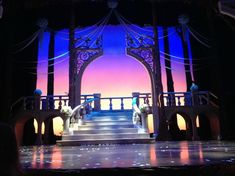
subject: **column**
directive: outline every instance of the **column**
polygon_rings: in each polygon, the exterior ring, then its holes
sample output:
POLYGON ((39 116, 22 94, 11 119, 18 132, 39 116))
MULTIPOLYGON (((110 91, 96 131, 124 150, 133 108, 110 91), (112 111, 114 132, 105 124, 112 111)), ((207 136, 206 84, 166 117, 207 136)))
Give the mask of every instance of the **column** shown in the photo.
POLYGON ((196 120, 197 116, 196 116, 192 118, 192 131, 193 133, 192 140, 199 140, 200 139, 198 135, 198 132, 196 124, 196 120))
POLYGON ((35 144, 38 145, 42 145, 43 144, 42 137, 42 125, 43 121, 41 119, 40 121, 40 116, 38 120, 37 118, 38 122, 38 129, 37 138, 35 144))

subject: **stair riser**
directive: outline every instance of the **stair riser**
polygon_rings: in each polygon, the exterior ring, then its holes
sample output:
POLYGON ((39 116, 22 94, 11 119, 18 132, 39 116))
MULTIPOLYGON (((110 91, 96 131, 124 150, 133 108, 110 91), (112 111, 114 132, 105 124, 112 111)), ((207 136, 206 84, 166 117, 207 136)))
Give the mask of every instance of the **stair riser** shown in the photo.
POLYGON ((123 121, 117 122, 111 122, 113 121, 109 122, 102 122, 98 121, 100 122, 87 122, 89 123, 85 122, 83 123, 85 123, 84 126, 103 126, 118 125, 120 126, 125 125, 133 125, 133 123, 129 121, 130 122, 124 122, 126 121, 122 122, 123 121))
POLYGON ((130 121, 132 118, 132 116, 128 117, 116 117, 106 116, 108 117, 104 116, 102 117, 89 117, 91 118, 87 117, 86 119, 91 119, 95 121, 104 121, 117 120, 115 121, 123 120, 130 121))
POLYGON ((136 144, 149 143, 153 143, 155 142, 154 139, 150 139, 150 138, 148 139, 126 139, 108 140, 92 141, 57 141, 57 144, 63 146, 70 146, 87 145, 92 145, 109 144, 136 144))
POLYGON ((101 130, 104 129, 102 130, 109 129, 115 129, 130 128, 134 128, 134 127, 133 123, 132 125, 108 125, 110 126, 104 125, 90 126, 84 126, 86 125, 77 127, 82 130, 92 130, 97 129, 101 130))
POLYGON ((73 134, 97 134, 112 133, 114 134, 119 133, 138 133, 138 129, 134 128, 130 128, 128 129, 116 129, 100 130, 79 130, 73 131, 73 134))
POLYGON ((133 125, 132 118, 132 111, 124 112, 112 112, 108 111, 104 112, 102 111, 100 112, 93 112, 85 118, 84 125, 79 126, 75 126, 77 130, 73 131, 73 134, 67 134, 65 133, 62 137, 62 141, 56 142, 60 145, 78 145, 97 144, 126 143, 144 143, 149 142, 154 140, 150 138, 149 134, 143 133, 138 134, 138 129, 133 125))
POLYGON ((105 134, 97 135, 92 135, 89 134, 85 135, 74 135, 62 136, 62 140, 100 140, 117 139, 123 139, 127 138, 136 139, 141 139, 148 138, 149 136, 149 134, 113 134, 109 135, 105 134))
POLYGON ((131 111, 127 111, 129 112, 93 112, 89 115, 92 115, 96 117, 103 116, 112 116, 113 117, 118 116, 127 117, 132 115, 134 113, 131 111))

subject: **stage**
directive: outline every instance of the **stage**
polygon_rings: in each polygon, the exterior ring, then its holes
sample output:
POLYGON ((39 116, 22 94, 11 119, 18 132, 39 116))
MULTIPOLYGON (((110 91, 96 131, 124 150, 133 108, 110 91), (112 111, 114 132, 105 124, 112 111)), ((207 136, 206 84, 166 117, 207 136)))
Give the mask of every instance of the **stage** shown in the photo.
POLYGON ((21 163, 25 172, 29 175, 159 175, 235 175, 235 142, 215 141, 167 141, 163 142, 158 142, 151 144, 138 144, 108 145, 104 144, 100 145, 80 146, 35 146, 21 147, 20 149, 21 163))

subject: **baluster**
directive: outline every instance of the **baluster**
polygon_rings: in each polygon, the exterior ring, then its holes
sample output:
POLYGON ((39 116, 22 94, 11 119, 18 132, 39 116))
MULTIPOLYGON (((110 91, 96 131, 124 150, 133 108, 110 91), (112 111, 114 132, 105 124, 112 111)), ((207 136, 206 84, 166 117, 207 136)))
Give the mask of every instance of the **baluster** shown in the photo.
MULTIPOLYGON (((203 105, 202 96, 198 95, 199 99, 199 105, 203 105)), ((197 97, 196 96, 196 98, 197 98, 197 97)), ((208 103, 208 100, 207 101, 208 103)))
POLYGON ((53 96, 52 95, 49 99, 49 109, 53 109, 54 111, 55 108, 55 104, 56 98, 53 96))
POLYGON ((68 100, 64 99, 64 106, 67 106, 67 101, 68 100))
POLYGON ((123 98, 121 98, 121 110, 124 110, 124 105, 123 98))
POLYGON ((169 96, 165 97, 166 99, 166 106, 170 106, 169 96))
POLYGON ((177 105, 180 106, 181 106, 180 97, 179 95, 177 98, 178 103, 177 101, 177 105))
POLYGON ((170 106, 174 106, 174 95, 172 94, 170 94, 170 106))
POLYGON ((189 103, 188 98, 188 97, 186 93, 184 93, 184 106, 188 106, 189 105, 188 101, 189 103))
POLYGON ((146 104, 149 105, 149 95, 147 93, 146 98, 146 104))
POLYGON ((110 109, 111 111, 112 109, 112 98, 109 98, 110 104, 109 103, 110 109))
POLYGON ((36 105, 35 100, 31 100, 30 103, 31 101, 30 107, 31 105, 30 110, 36 109, 36 105))
POLYGON ((63 97, 59 96, 59 101, 58 106, 59 104, 58 109, 60 109, 62 108, 62 98, 63 97))
POLYGON ((92 112, 92 103, 93 102, 89 103, 89 113, 92 112))
POLYGON ((172 94, 172 100, 173 106, 176 106, 176 103, 175 94, 172 94))
MULTIPOLYGON (((49 102, 51 98, 48 96, 46 98, 46 108, 45 106, 46 110, 50 109, 49 104, 49 102)), ((43 100, 42 103, 43 105, 43 100)), ((43 107, 43 106, 42 105, 42 107, 43 107)))

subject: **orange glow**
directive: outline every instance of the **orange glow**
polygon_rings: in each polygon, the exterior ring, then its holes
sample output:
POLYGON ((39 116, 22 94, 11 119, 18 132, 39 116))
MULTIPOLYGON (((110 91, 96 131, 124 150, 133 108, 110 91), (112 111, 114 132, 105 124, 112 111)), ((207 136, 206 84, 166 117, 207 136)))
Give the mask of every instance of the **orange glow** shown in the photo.
POLYGON ((203 155, 202 144, 199 144, 199 158, 202 163, 203 161, 203 155))
POLYGON ((33 152, 32 164, 32 168, 36 168, 37 166, 37 150, 34 149, 33 152))
POLYGON ((153 133, 154 131, 154 125, 153 120, 153 116, 154 115, 150 114, 148 116, 148 125, 149 133, 153 133))
MULTIPOLYGON (((61 117, 55 117, 53 120, 53 124, 54 134, 58 136, 61 136, 62 135, 63 127, 63 119, 62 121, 61 117)), ((38 124, 36 120, 37 119, 34 119, 34 123, 35 131, 36 135, 38 132, 38 124)), ((42 134, 46 133, 45 132, 45 124, 43 121, 42 126, 42 134)))
POLYGON ((186 130, 186 124, 184 119, 181 115, 177 114, 177 122, 178 126, 180 129, 181 130, 186 130))
POLYGON ((181 142, 180 145, 180 150, 181 150, 180 154, 180 158, 182 163, 188 163, 189 161, 189 156, 188 143, 184 142, 181 142))
MULTIPOLYGON (((34 123, 35 131, 36 135, 38 132, 38 124, 36 119, 34 119, 34 123)), ((41 131, 43 135, 45 131, 45 123, 43 121, 42 126, 42 131, 41 131)))
POLYGON ((152 165, 156 166, 157 164, 157 157, 155 147, 155 145, 150 145, 150 161, 151 165, 152 165))
POLYGON ((54 168, 61 168, 62 164, 62 155, 61 150, 58 146, 54 146, 52 150, 52 156, 51 167, 54 168))
POLYGON ((196 119, 196 127, 199 128, 200 126, 199 120, 199 116, 197 116, 196 119))
POLYGON ((53 119, 53 124, 54 134, 58 136, 61 136, 63 131, 63 121, 61 117, 56 117, 54 118, 53 119))

